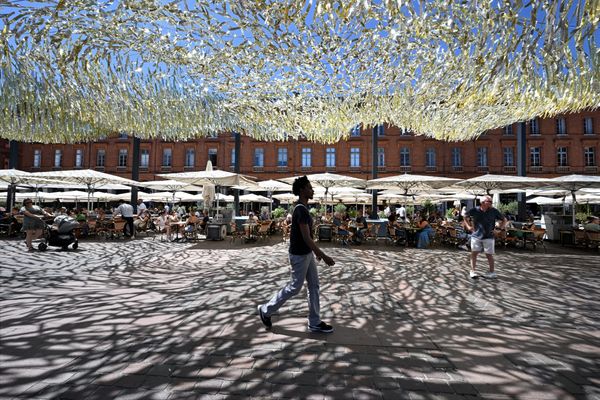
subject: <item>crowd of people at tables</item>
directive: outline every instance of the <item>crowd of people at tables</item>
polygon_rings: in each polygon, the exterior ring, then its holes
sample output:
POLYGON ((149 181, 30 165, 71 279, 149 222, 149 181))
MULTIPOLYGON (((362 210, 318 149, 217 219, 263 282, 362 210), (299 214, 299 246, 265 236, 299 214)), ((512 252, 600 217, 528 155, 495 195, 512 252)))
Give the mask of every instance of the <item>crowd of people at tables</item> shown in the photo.
MULTIPOLYGON (((80 223, 81 227, 77 234, 84 237, 92 233, 90 228, 98 229, 104 224, 110 224, 115 218, 128 220, 124 230, 124 237, 135 237, 135 232, 150 230, 166 234, 167 240, 173 240, 175 234, 194 227, 203 232, 210 219, 207 210, 202 211, 194 207, 186 208, 183 204, 173 207, 160 203, 149 209, 140 198, 135 215, 133 206, 122 200, 119 205, 108 210, 100 206, 89 211, 84 208, 48 207, 43 209, 45 215, 51 216, 68 215, 80 223)), ((466 206, 457 204, 444 218, 437 210, 426 214, 418 210, 409 216, 405 205, 386 206, 382 213, 387 219, 388 232, 393 230, 397 237, 411 242, 418 248, 428 248, 435 236, 437 227, 452 227, 467 242, 468 234, 464 229, 462 222, 467 212, 466 206)), ((346 211, 325 212, 317 215, 318 224, 327 224, 334 227, 343 244, 354 244, 359 245, 364 242, 369 228, 367 220, 370 210, 364 216, 362 210, 356 210, 352 219, 346 211)), ((20 234, 22 227, 24 209, 14 206, 9 213, 0 208, 0 224, 6 227, 9 237, 20 234)), ((263 208, 261 212, 243 212, 252 223, 271 220, 268 209, 263 208)), ((592 216, 583 226, 585 230, 600 231, 600 218, 592 216)), ((284 234, 291 224, 291 213, 282 219, 280 227, 284 234)), ((514 219, 511 215, 507 215, 509 222, 514 219)))

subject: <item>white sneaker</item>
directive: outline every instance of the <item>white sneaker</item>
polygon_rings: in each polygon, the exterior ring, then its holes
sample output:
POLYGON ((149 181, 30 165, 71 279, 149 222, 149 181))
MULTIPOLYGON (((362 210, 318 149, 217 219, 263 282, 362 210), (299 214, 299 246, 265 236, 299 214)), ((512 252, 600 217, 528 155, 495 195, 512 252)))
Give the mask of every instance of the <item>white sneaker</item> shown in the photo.
POLYGON ((478 278, 478 274, 474 271, 470 271, 469 274, 470 278, 474 279, 478 278))
POLYGON ((488 278, 493 279, 497 277, 497 274, 494 272, 489 272, 485 274, 485 277, 488 278))

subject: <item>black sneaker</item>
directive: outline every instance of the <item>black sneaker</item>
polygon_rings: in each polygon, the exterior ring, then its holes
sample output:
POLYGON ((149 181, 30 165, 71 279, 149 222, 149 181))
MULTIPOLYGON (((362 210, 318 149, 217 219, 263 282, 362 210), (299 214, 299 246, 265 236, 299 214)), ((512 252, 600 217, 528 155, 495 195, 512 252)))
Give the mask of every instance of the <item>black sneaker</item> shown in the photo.
POLYGON ((332 326, 322 321, 316 326, 310 325, 309 323, 308 328, 311 332, 330 333, 334 331, 334 330, 332 326))
POLYGON ((262 307, 261 305, 257 305, 259 306, 257 307, 260 318, 263 324, 265 325, 266 329, 270 329, 272 326, 271 317, 267 317, 262 311, 262 307))

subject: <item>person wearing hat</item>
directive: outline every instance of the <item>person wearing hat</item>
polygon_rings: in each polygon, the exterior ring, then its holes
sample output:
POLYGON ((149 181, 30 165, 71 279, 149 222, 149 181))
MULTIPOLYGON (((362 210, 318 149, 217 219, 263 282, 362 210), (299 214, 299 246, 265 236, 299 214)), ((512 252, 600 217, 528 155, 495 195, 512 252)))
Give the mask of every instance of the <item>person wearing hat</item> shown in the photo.
POLYGON ((584 229, 588 231, 599 232, 600 232, 600 217, 595 216, 592 216, 588 217, 588 222, 584 225, 584 229))
POLYGON ((463 222, 465 228, 471 232, 471 239, 470 276, 473 280, 478 277, 476 270, 476 262, 479 253, 484 252, 488 260, 489 267, 489 271, 485 276, 488 278, 496 278, 496 274, 494 268, 494 261, 495 247, 494 230, 496 221, 501 220, 500 229, 505 229, 508 220, 496 209, 492 205, 492 198, 489 196, 484 196, 479 206, 468 211, 466 217, 463 222))

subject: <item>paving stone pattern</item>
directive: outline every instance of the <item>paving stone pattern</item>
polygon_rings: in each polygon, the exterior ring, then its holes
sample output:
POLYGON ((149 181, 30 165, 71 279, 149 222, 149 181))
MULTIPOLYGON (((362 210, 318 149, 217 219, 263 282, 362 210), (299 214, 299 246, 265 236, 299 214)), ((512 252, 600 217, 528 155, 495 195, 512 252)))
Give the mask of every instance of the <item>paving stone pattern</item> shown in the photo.
MULTIPOLYGON (((306 290, 291 300, 273 318, 273 331, 265 331, 256 313, 256 305, 267 300, 290 277, 286 244, 274 242, 252 247, 225 242, 167 243, 147 238, 124 242, 82 242, 78 251, 25 252, 22 241, 0 241, 0 399, 357 399, 600 399, 600 257, 594 252, 575 252, 555 246, 551 251, 500 250, 496 258, 499 278, 470 280, 467 275, 468 252, 444 248, 424 250, 381 245, 326 248, 338 263, 333 268, 320 264, 322 318, 336 326, 333 335, 306 332, 306 290)), ((481 259, 481 272, 487 265, 481 259)))

